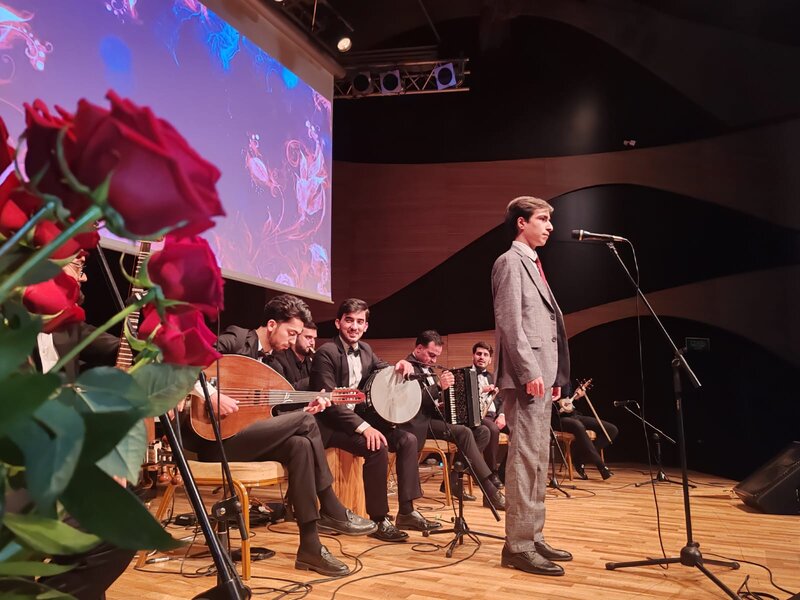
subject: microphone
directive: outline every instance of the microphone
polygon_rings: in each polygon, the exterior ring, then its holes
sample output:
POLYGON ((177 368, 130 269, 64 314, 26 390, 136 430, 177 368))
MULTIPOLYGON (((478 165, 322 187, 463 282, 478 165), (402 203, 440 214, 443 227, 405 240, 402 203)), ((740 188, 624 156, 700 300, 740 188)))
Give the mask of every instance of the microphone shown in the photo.
POLYGON ((614 401, 613 404, 614 407, 622 407, 630 405, 637 405, 637 401, 633 400, 625 400, 623 401, 614 401))
POLYGON ((437 377, 437 375, 433 373, 414 373, 404 376, 405 381, 427 381, 427 377, 437 377))
POLYGON ((594 233, 581 229, 579 230, 572 230, 571 237, 579 241, 591 241, 614 242, 627 242, 628 240, 623 237, 610 234, 594 233))

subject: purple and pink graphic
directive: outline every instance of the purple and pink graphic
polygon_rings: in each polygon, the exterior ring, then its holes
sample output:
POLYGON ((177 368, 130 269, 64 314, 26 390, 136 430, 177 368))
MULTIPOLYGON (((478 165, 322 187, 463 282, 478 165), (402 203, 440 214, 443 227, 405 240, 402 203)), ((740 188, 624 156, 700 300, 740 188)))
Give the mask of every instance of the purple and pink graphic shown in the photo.
POLYGON ((330 101, 212 11, 196 0, 0 0, 0 114, 17 137, 24 128, 22 104, 40 97, 48 104, 74 108, 81 97, 103 105, 106 91, 112 89, 138 103, 151 106, 157 115, 171 122, 201 154, 223 171, 219 189, 227 214, 207 236, 227 277, 264 285, 280 284, 308 296, 330 299, 332 114, 330 101))

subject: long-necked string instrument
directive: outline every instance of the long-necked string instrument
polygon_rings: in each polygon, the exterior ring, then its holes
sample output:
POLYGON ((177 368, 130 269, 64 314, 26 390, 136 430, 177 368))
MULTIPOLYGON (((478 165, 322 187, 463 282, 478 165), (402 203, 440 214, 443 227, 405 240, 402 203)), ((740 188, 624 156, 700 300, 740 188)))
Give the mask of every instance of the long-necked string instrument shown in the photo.
MULTIPOLYGON (((365 394, 357 389, 337 388, 327 393, 294 390, 290 383, 273 369, 257 360, 245 356, 235 355, 224 355, 221 359, 207 368, 205 372, 210 382, 216 386, 218 392, 227 395, 238 402, 238 410, 222 417, 219 422, 222 439, 227 439, 258 420, 273 417, 273 408, 277 406, 311 402, 317 397, 329 398, 332 404, 355 404, 364 402, 365 394)), ((215 440, 212 424, 202 399, 192 393, 189 415, 192 428, 200 437, 211 441, 215 440)))
POLYGON ((589 397, 588 393, 584 392, 584 395, 588 405, 592 412, 599 425, 605 436, 608 440, 610 445, 614 443, 611 437, 604 426, 602 421, 598 415, 589 397))

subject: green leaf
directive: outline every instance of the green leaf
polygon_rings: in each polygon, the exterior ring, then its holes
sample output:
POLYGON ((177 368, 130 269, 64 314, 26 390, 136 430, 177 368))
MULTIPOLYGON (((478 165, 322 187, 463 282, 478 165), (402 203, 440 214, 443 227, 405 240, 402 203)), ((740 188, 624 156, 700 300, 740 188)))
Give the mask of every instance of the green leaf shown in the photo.
POLYGON ((96 367, 82 374, 77 380, 74 387, 76 395, 80 401, 76 406, 79 411, 99 413, 135 409, 139 414, 143 414, 148 408, 147 391, 129 374, 113 367, 96 367))
POLYGON ((83 528, 120 548, 169 550, 181 547, 183 543, 171 537, 161 526, 137 498, 94 465, 79 468, 69 486, 60 499, 71 516, 77 519, 83 528))
POLYGON ((30 315, 20 303, 8 301, 3 306, 3 312, 6 322, 0 321, 0 381, 17 370, 26 361, 36 346, 37 335, 41 329, 41 318, 30 315))
POLYGON ((8 472, 8 468, 6 464, 0 464, 0 519, 2 519, 5 514, 6 504, 6 479, 8 472))
POLYGON ((54 374, 28 373, 14 373, 0 382, 3 393, 0 397, 0 434, 4 433, 14 427, 17 422, 31 416, 51 395, 59 387, 60 380, 58 376, 54 374))
POLYGON ((134 482, 138 480, 142 466, 146 456, 147 440, 147 434, 144 421, 139 420, 129 431, 125 437, 116 445, 112 451, 97 462, 97 466, 108 474, 124 477, 130 481, 134 482))
POLYGON ((75 410, 54 399, 42 405, 36 412, 33 418, 24 422, 8 434, 11 439, 24 454, 26 471, 26 482, 31 495, 41 509, 47 511, 52 510, 53 503, 57 497, 67 486, 78 463, 84 439, 85 429, 83 421, 75 410))
POLYGON ((160 415, 175 407, 188 393, 192 388, 200 372, 199 367, 188 367, 165 364, 148 364, 134 372, 132 376, 145 392, 149 402, 149 408, 144 416, 155 416, 160 415))
MULTIPOLYGON (((35 582, 29 579, 25 579, 20 575, 18 579, 9 574, 9 576, 0 579, 0 597, 4 600, 76 600, 76 597, 52 589, 41 583, 35 582)), ((66 567, 66 571, 74 567, 71 565, 52 565, 55 567, 66 567)), ((51 573, 56 575, 64 570, 51 573)))
POLYGON ((82 417, 86 430, 83 452, 79 461, 83 464, 94 464, 113 450, 117 444, 121 442, 136 423, 141 420, 137 412, 130 410, 105 413, 83 413, 82 417))
POLYGON ((85 552, 97 545, 101 540, 97 536, 85 533, 61 521, 32 514, 18 514, 8 513, 3 520, 3 524, 14 533, 21 542, 33 549, 50 555, 65 555, 85 552))

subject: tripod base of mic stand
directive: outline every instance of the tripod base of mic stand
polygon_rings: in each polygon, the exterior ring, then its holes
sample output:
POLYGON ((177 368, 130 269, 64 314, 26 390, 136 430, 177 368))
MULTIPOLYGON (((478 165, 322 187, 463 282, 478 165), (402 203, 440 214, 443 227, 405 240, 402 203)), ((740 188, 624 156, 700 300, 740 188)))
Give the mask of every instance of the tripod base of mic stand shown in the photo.
MULTIPOLYGON (((649 480, 648 480, 634 484, 636 488, 637 487, 657 483, 664 483, 678 485, 682 485, 682 482, 675 481, 671 480, 663 470, 660 467, 655 477, 649 480)), ((697 487, 693 484, 687 483, 688 487, 693 488, 697 487)))
POLYGON ((731 598, 741 600, 739 596, 731 590, 711 572, 705 566, 705 564, 727 567, 735 570, 741 568, 738 562, 704 559, 699 549, 699 544, 696 542, 692 542, 682 548, 679 557, 657 558, 636 561, 620 562, 610 562, 605 565, 607 570, 613 570, 621 568, 644 566, 678 564, 697 568, 710 579, 731 598))
POLYGON ((572 485, 566 485, 560 484, 556 477, 551 477, 547 485, 547 489, 552 489, 556 491, 564 494, 567 498, 571 498, 571 493, 567 492, 565 488, 576 490, 578 486, 572 485))
POLYGON ((459 544, 463 545, 463 537, 467 536, 473 540, 476 544, 480 545, 480 541, 477 536, 481 536, 505 541, 505 537, 493 534, 471 530, 463 517, 456 517, 454 521, 454 527, 449 529, 436 530, 423 532, 424 537, 441 534, 454 533, 454 538, 449 542, 446 554, 446 558, 451 558, 453 554, 456 545, 459 544))

